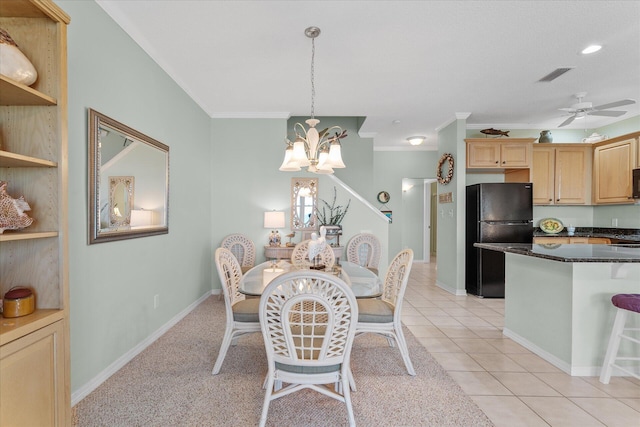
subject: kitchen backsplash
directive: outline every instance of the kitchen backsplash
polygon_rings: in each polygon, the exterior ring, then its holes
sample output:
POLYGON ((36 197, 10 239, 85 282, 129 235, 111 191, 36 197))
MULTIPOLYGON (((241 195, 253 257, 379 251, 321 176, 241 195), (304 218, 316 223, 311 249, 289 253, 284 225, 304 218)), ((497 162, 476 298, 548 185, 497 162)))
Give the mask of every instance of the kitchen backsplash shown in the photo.
POLYGON ((625 229, 640 229, 640 205, 595 206, 534 206, 533 211, 533 223, 536 228, 542 218, 555 218, 561 221, 565 227, 572 225, 576 227, 622 228, 625 229))

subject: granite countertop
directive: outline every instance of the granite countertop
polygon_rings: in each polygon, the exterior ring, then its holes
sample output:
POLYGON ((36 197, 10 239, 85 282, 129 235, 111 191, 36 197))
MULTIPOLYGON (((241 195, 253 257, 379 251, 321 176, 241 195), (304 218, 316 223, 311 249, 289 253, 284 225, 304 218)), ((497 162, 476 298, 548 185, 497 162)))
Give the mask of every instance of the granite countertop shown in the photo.
POLYGON ((586 262, 609 263, 640 263, 640 244, 539 244, 517 243, 475 243, 474 246, 480 248, 503 252, 523 255, 563 262, 586 262))
POLYGON ((640 243, 640 229, 607 228, 585 227, 577 227, 573 236, 569 236, 566 229, 556 234, 551 234, 543 232, 538 226, 534 230, 534 237, 600 237, 612 239, 612 243, 640 243))

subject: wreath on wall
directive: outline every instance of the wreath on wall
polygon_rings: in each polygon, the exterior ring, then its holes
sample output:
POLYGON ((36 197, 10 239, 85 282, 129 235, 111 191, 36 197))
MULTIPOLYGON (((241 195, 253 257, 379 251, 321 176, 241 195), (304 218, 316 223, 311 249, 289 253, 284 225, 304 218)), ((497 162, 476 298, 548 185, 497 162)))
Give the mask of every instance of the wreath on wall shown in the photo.
POLYGON ((448 184, 451 180, 453 176, 454 172, 454 159, 451 153, 445 153, 439 160, 437 168, 437 179, 438 183, 444 185, 448 184), (443 175, 442 168, 445 162, 448 162, 448 171, 446 176, 444 178, 443 175))

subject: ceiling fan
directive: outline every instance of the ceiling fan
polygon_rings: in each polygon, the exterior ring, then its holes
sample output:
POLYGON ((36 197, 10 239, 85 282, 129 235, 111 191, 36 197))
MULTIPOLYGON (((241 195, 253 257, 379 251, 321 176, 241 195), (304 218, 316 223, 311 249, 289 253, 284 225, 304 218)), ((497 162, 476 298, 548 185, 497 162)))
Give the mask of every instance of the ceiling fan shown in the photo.
POLYGON ((603 111, 613 108, 625 105, 634 104, 636 101, 632 99, 625 99, 597 106, 593 107, 591 102, 583 102, 583 98, 586 96, 587 92, 580 92, 575 95, 578 101, 577 103, 568 108, 560 108, 560 110, 568 112, 571 116, 558 126, 561 127, 568 125, 573 122, 577 118, 582 118, 588 115, 601 116, 618 117, 626 113, 626 111, 615 110, 611 111, 603 111))

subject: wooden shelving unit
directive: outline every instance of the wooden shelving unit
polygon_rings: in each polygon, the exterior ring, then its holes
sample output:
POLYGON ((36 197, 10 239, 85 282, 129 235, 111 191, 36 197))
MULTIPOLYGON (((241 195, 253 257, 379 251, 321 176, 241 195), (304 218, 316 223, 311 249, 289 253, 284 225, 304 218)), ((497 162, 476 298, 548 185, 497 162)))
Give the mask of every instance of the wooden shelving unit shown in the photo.
POLYGON ((27 213, 35 222, 23 231, 8 230, 0 235, 0 295, 17 286, 28 286, 34 291, 36 299, 35 313, 17 318, 0 318, 0 397, 0 425, 25 426, 66 426, 71 424, 70 395, 67 197, 67 26, 71 19, 51 0, 1 0, 0 5, 0 27, 6 30, 38 71, 38 80, 30 87, 0 75, 0 132, 2 139, 0 150, 0 180, 8 182, 7 192, 14 197, 23 196, 33 209, 27 213))

